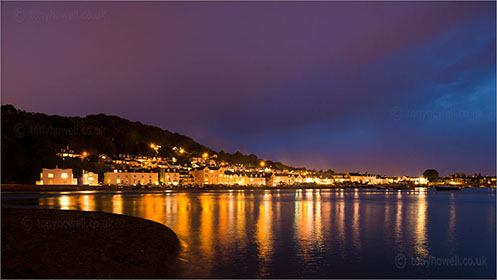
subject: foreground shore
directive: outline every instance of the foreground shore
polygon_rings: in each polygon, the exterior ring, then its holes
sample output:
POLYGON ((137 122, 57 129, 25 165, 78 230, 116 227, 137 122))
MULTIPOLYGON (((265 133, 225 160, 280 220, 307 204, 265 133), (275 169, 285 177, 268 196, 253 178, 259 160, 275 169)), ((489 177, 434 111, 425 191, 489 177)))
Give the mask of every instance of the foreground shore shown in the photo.
POLYGON ((174 232, 164 225, 140 218, 100 212, 68 211, 41 209, 20 209, 2 208, 2 278, 163 278, 170 277, 175 273, 177 257, 180 246, 179 240, 174 232))

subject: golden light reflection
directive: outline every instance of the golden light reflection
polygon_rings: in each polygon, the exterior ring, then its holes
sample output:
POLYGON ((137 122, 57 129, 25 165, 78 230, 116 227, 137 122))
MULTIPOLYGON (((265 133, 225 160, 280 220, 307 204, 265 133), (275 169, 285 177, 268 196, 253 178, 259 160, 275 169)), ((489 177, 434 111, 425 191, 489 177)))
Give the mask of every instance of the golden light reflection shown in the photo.
MULTIPOLYGON (((340 199, 336 205, 336 211, 335 209, 336 214, 337 226, 337 232, 338 238, 340 241, 338 245, 339 245, 340 251, 343 251, 344 249, 346 237, 345 232, 345 203, 343 199, 340 199)), ((343 197, 343 192, 341 194, 343 197)))
POLYGON ((208 194, 200 194, 199 197, 201 209, 200 228, 199 236, 200 238, 200 245, 202 253, 204 258, 212 260, 214 257, 215 252, 213 247, 214 227, 214 210, 213 212, 214 202, 212 197, 208 194))
POLYGON ((397 195, 397 205, 396 209, 395 226, 395 235, 394 239, 397 246, 397 248, 399 252, 403 252, 404 251, 403 230, 403 201, 400 190, 397 195))
POLYGON ((313 252, 318 251, 323 251, 326 244, 325 243, 323 235, 323 222, 321 204, 321 190, 305 190, 305 196, 301 196, 300 192, 295 192, 299 197, 295 200, 294 211, 294 221, 293 225, 294 229, 294 239, 297 245, 297 255, 305 262, 313 262, 313 252))
POLYGON ((266 277, 268 276, 270 265, 272 259, 273 245, 272 228, 273 210, 271 206, 271 202, 269 200, 265 200, 259 207, 259 214, 256 226, 256 242, 258 246, 259 270, 257 274, 257 278, 266 277))
POLYGON ((71 205, 73 205, 73 203, 71 203, 71 196, 65 195, 61 195, 58 202, 60 206, 60 209, 65 210, 69 210, 71 209, 71 205))
POLYGON ((354 202, 352 226, 352 237, 353 245, 356 249, 360 249, 361 245, 360 230, 360 222, 359 203, 360 203, 358 199, 355 199, 354 202))
MULTIPOLYGON (((427 241, 427 231, 426 227, 427 219, 427 205, 426 192, 420 192, 418 195, 418 199, 416 204, 417 212, 415 219, 415 233, 414 237, 415 241, 415 246, 414 250, 418 256, 425 258, 429 256, 427 241)), ((416 213, 416 211, 413 212, 416 213)))
POLYGON ((94 200, 93 196, 87 195, 83 195, 78 199, 80 200, 81 210, 86 211, 93 211, 95 207, 94 204, 95 201, 94 200))
POLYGON ((123 214, 123 207, 122 198, 122 194, 117 194, 112 196, 112 212, 118 214, 123 214))

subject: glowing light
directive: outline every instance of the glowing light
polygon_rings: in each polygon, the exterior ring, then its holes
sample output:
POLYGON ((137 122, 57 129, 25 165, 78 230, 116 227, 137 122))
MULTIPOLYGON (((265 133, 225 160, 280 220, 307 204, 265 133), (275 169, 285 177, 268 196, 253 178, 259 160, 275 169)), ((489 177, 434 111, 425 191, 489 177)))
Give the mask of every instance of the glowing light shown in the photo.
POLYGON ((207 158, 209 156, 208 153, 203 153, 202 157, 205 158, 207 158))
POLYGON ((61 176, 63 178, 68 178, 68 174, 66 173, 62 173, 61 176))
POLYGON ((260 164, 261 167, 265 167, 266 163, 263 161, 261 161, 260 164))

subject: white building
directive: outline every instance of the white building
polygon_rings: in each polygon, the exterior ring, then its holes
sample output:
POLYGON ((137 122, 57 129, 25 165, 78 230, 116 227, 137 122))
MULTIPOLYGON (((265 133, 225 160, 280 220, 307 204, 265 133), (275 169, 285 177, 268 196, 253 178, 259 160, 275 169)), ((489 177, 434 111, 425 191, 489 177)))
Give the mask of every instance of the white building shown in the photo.
POLYGON ((138 172, 132 171, 128 172, 119 170, 115 170, 112 172, 104 172, 104 183, 112 185, 158 185, 159 183, 158 172, 144 172, 146 171, 138 172))
POLYGON ((94 186, 99 185, 98 180, 98 174, 92 172, 88 172, 84 170, 83 169, 82 176, 82 182, 80 182, 84 185, 89 185, 94 186))
POLYGON ((43 168, 40 174, 40 181, 37 181, 36 184, 41 185, 77 185, 77 179, 73 178, 73 174, 72 169, 61 169, 57 167, 54 169, 43 168))

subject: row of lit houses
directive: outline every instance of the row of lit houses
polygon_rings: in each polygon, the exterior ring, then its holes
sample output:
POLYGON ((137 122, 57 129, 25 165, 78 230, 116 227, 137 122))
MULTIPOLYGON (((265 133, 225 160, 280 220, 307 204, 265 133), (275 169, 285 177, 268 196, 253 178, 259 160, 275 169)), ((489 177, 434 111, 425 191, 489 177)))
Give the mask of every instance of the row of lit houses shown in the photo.
POLYGON ((125 169, 121 170, 115 169, 104 173, 104 178, 99 182, 98 174, 83 170, 82 177, 78 179, 73 177, 72 169, 43 169, 40 175, 40 180, 36 184, 47 185, 74 185, 78 184, 87 185, 171 185, 175 186, 180 185, 229 185, 252 186, 272 186, 305 184, 326 185, 353 183, 374 185, 381 184, 390 184, 404 182, 415 184, 425 184, 428 182, 422 177, 384 177, 376 175, 355 173, 335 174, 326 176, 322 175, 303 175, 299 173, 257 172, 235 171, 226 167, 208 166, 204 166, 191 169, 175 168, 160 168, 155 171, 147 169, 125 169))

